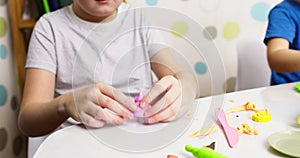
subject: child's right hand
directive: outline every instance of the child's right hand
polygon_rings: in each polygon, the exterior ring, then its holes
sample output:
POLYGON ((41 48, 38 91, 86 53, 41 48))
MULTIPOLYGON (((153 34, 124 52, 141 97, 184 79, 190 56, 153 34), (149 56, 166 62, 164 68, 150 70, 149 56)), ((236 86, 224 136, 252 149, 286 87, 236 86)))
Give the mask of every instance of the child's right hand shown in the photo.
POLYGON ((90 127, 99 128, 103 126, 106 122, 114 124, 122 124, 124 119, 125 118, 129 119, 133 119, 133 114, 132 112, 136 110, 136 106, 134 102, 127 97, 121 92, 111 86, 104 83, 97 83, 93 85, 67 94, 66 95, 66 101, 63 108, 65 112, 71 117, 76 120, 90 127))

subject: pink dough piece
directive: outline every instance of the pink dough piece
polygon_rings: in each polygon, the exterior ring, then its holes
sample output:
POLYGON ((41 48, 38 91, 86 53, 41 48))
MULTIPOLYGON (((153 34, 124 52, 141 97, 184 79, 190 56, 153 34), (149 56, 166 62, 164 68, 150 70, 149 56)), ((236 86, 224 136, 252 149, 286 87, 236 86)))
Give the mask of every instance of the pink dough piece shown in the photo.
POLYGON ((144 113, 149 109, 152 107, 149 105, 148 105, 143 108, 138 107, 138 109, 134 112, 134 116, 137 117, 144 117, 144 113))
POLYGON ((140 106, 139 107, 140 103, 142 100, 144 96, 142 92, 140 92, 138 96, 136 96, 134 100, 135 100, 135 104, 136 103, 139 108, 140 106))
POLYGON ((135 97, 135 103, 136 103, 138 107, 136 111, 134 112, 134 116, 137 117, 144 117, 144 113, 149 109, 152 107, 149 105, 148 105, 143 108, 140 107, 140 103, 142 100, 144 96, 141 91, 138 96, 135 97))

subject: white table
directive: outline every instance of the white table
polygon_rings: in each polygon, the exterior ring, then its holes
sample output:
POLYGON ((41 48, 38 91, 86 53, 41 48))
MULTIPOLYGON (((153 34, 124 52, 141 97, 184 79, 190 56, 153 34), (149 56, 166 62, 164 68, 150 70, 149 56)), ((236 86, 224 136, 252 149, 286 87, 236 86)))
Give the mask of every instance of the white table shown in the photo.
POLYGON ((184 148, 187 143, 193 146, 200 147, 210 144, 212 142, 216 142, 216 151, 232 158, 250 158, 257 157, 262 158, 287 157, 270 147, 267 141, 267 137, 274 132, 289 130, 300 130, 300 126, 297 123, 297 118, 300 114, 300 94, 294 88, 296 83, 290 84, 260 88, 226 94, 223 96, 202 98, 195 101, 194 107, 183 117, 177 121, 165 124, 159 124, 151 126, 146 126, 140 125, 134 122, 128 122, 123 125, 117 127, 107 126, 102 129, 87 129, 82 126, 78 125, 71 126, 55 132, 48 137, 42 144, 34 156, 40 158, 64 157, 83 158, 96 158, 103 157, 107 158, 114 157, 119 158, 123 157, 138 158, 142 157, 161 158, 166 158, 169 153, 181 157, 193 157, 190 153, 186 152, 184 148), (248 123, 250 126, 255 127, 260 131, 260 135, 248 135, 244 134, 240 136, 238 145, 234 148, 230 148, 221 128, 215 133, 202 138, 192 138, 188 137, 204 125, 212 124, 205 118, 213 118, 209 112, 213 100, 220 104, 220 97, 222 109, 226 110, 232 107, 242 105, 249 101, 255 103, 259 109, 269 108, 270 112, 273 117, 271 122, 263 123, 258 123, 251 120, 253 112, 249 111, 229 114, 227 116, 231 126, 235 127, 242 123, 248 123), (190 119, 188 114, 193 114, 194 120, 190 119), (232 98, 236 102, 229 102, 232 98), (130 139, 136 135, 136 138, 130 139), (142 138, 147 135, 147 138, 142 138))

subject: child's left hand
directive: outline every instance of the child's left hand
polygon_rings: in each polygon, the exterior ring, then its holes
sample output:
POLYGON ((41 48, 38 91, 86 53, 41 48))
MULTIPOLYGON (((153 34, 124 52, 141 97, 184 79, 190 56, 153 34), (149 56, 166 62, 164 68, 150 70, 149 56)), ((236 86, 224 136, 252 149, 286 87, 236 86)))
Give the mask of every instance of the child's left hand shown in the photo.
POLYGON ((146 110, 145 117, 146 117, 148 122, 147 123, 151 124, 159 122, 168 122, 174 120, 179 117, 181 113, 186 111, 190 106, 191 105, 193 100, 194 100, 194 95, 189 95, 189 93, 185 91, 182 85, 182 82, 176 78, 170 75, 168 75, 159 80, 144 98, 142 101, 140 106, 142 107, 148 104, 152 105, 152 108, 147 111, 146 110))

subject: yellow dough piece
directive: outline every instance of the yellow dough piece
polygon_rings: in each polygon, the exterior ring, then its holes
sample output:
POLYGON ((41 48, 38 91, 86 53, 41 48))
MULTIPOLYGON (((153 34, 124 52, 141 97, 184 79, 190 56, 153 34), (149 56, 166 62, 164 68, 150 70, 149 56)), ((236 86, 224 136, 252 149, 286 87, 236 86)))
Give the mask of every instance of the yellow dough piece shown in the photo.
POLYGON ((259 111, 253 114, 252 116, 252 120, 258 122, 268 122, 272 120, 272 115, 270 114, 268 109, 264 109, 266 110, 259 111))
POLYGON ((247 103, 241 106, 234 107, 226 111, 227 115, 228 113, 232 113, 242 111, 258 111, 258 109, 257 109, 255 104, 253 102, 249 101, 247 103))
POLYGON ((189 136, 192 138, 198 137, 201 136, 206 136, 216 132, 219 128, 219 126, 215 125, 210 125, 205 127, 204 127, 199 130, 191 135, 189 136))
POLYGON ((253 128, 253 134, 255 135, 259 135, 259 130, 255 128, 253 128))

